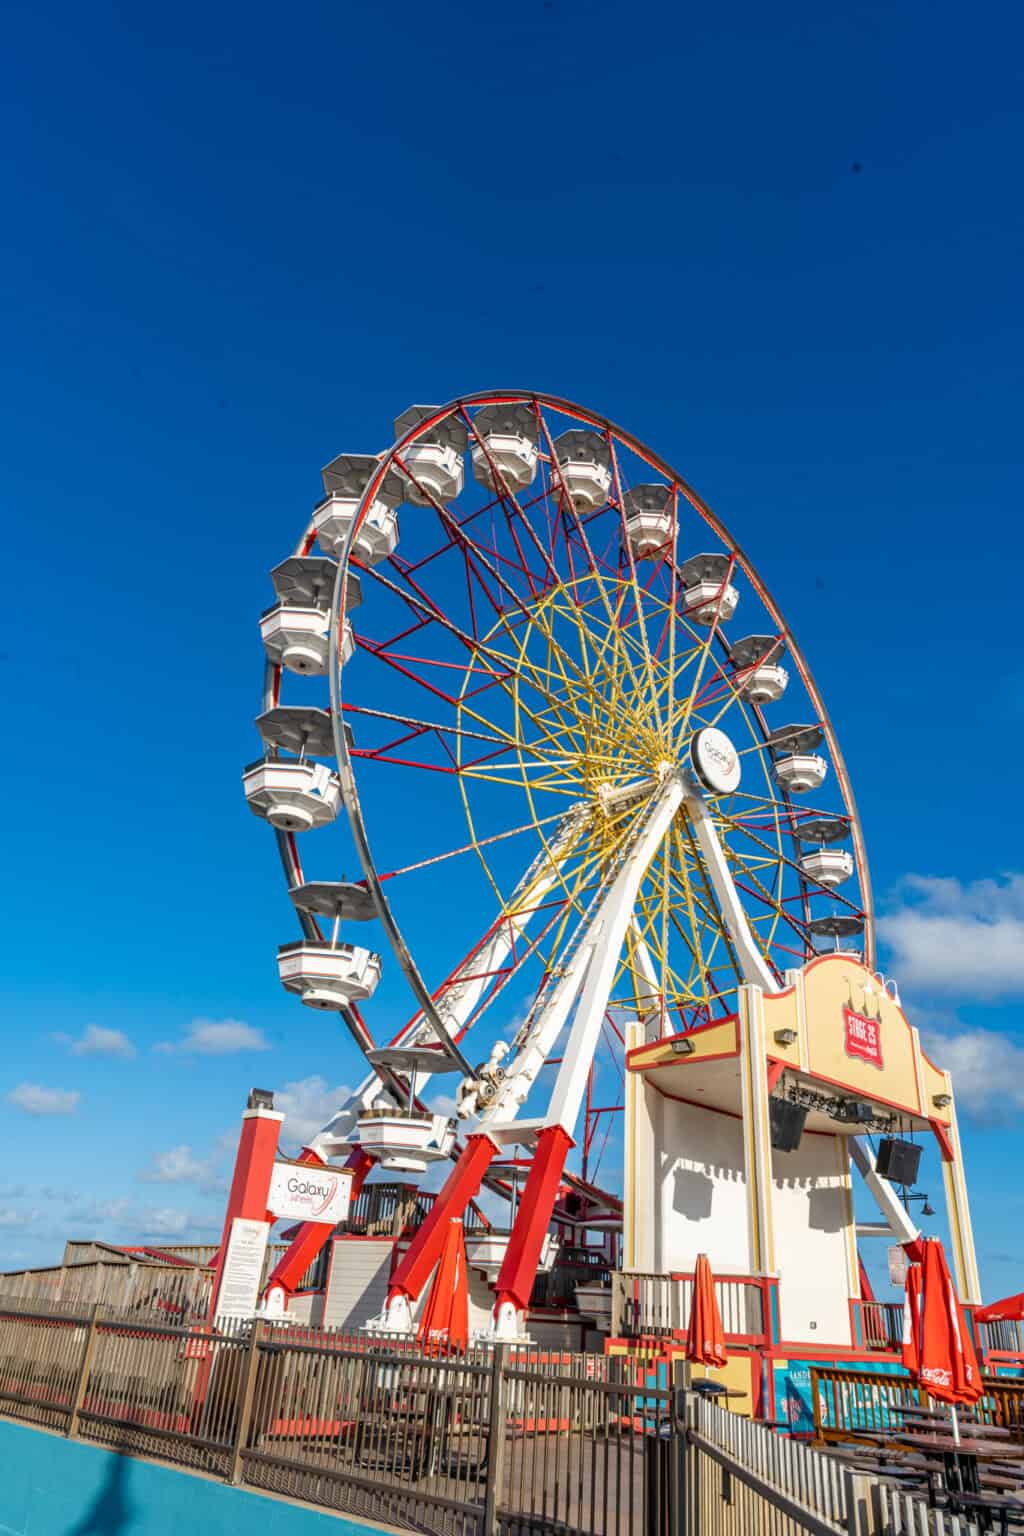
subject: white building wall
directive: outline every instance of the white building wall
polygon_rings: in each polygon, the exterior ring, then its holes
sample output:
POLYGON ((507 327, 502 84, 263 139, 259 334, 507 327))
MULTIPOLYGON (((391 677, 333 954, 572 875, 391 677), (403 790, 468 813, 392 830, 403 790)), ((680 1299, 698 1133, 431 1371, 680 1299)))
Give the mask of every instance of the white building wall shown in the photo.
POLYGON ((838 1137, 805 1133, 797 1150, 788 1154, 773 1150, 773 1206, 776 1260, 779 1277, 780 1323, 783 1341, 849 1345, 851 1338, 848 1301, 850 1297, 850 1244, 856 1242, 850 1224, 852 1210, 844 1145, 838 1137))
POLYGON ((747 1199, 741 1121, 737 1118, 657 1095, 655 1142, 659 1146, 656 1196, 661 1218, 656 1227, 655 1272, 692 1271, 698 1253, 706 1253, 714 1270, 723 1273, 750 1274, 751 1264, 747 1199))

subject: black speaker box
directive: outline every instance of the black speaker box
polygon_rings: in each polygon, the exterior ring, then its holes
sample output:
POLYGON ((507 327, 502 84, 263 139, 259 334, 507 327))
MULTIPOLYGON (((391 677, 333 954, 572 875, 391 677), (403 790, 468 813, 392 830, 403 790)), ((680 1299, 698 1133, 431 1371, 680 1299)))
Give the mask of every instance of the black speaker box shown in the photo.
POLYGON ((878 1145, 876 1169, 878 1174, 889 1181, 900 1185, 911 1186, 916 1182, 922 1149, 919 1145, 897 1138, 885 1137, 880 1139, 878 1145))
POLYGON ((770 1133, 771 1146, 778 1151, 794 1151, 799 1147, 807 1115, 807 1108, 783 1098, 773 1097, 769 1101, 770 1133))

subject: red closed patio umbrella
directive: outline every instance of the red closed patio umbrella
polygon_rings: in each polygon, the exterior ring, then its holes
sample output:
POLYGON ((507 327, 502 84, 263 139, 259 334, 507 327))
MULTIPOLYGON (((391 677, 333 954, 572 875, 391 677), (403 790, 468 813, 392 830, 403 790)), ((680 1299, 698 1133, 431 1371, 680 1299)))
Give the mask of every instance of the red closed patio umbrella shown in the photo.
POLYGON ((954 1436, 959 1439, 956 1411, 957 1404, 974 1404, 983 1393, 981 1375, 970 1330, 954 1289, 941 1242, 937 1238, 924 1239, 920 1276, 920 1295, 915 1344, 917 1355, 917 1379, 931 1397, 950 1405, 954 1436))
POLYGON ((686 1360, 706 1366, 724 1367, 728 1359, 722 1322, 709 1261, 705 1254, 700 1254, 696 1260, 691 1308, 686 1344, 686 1360))
POLYGON ((468 1343, 468 1281, 462 1219, 453 1219, 450 1224, 417 1331, 418 1340, 431 1344, 464 1349, 468 1343))
POLYGON ((921 1268, 920 1263, 911 1263, 906 1271, 902 1347, 902 1363, 912 1377, 917 1378, 919 1367, 919 1355, 918 1344, 920 1328, 921 1268))

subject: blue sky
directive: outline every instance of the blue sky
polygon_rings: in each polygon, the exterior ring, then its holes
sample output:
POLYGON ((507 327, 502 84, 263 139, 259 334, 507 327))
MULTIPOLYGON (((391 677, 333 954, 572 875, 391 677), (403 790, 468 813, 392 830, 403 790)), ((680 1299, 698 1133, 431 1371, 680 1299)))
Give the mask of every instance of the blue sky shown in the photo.
MULTIPOLYGON (((4 104, 1 386, 6 546, 5 789, 4 1104, 7 1150, 0 1190, 0 1264, 55 1257, 67 1233, 141 1238, 217 1227, 229 1137, 251 1083, 288 1088, 295 1132, 309 1130, 359 1068, 333 1020, 305 1012, 278 989, 273 954, 293 925, 269 836, 244 807, 238 773, 255 755, 261 655, 255 620, 271 598, 266 571, 289 552, 318 489, 318 467, 338 451, 378 451, 404 406, 499 384, 543 388, 600 409, 662 451, 712 504, 757 562, 800 638, 838 725, 865 825, 887 952, 910 1011, 958 1074, 983 1276, 990 1296, 1019 1287, 1024 1203, 1002 1172, 1018 1161, 1024 1054, 1014 1028, 1024 984, 1024 869, 1018 789, 1024 719, 1019 617, 1021 466, 1020 18, 1008 6, 876 5, 704 8, 541 1, 512 8, 178 6, 173 12, 15 6, 4 38, 15 65, 4 104)), ((398 987, 385 981, 374 1009, 381 1030, 406 1012, 398 987)))

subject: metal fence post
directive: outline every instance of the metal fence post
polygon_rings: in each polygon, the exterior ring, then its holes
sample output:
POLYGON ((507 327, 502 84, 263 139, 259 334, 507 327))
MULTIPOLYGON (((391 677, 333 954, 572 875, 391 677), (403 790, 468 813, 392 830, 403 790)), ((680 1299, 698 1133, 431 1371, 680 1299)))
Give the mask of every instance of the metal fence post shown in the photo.
POLYGON ((259 1347, 262 1324, 254 1319, 247 1347, 241 1380, 241 1391, 235 1437, 230 1468, 229 1481, 233 1484, 241 1483, 243 1470, 243 1455, 250 1427, 259 1361, 259 1347))
POLYGON ((482 1536, 499 1536, 499 1522, 498 1505, 503 1491, 506 1441, 504 1374, 507 1346, 499 1343, 494 1346, 491 1373, 491 1385, 487 1437, 487 1478, 482 1536))
POLYGON ((96 1301, 93 1305, 78 1370, 76 1385, 72 1401, 66 1434, 71 1438, 77 1435, 80 1415, 88 1385, 96 1339, 98 1322, 102 1304, 96 1301))
POLYGON ((687 1527, 687 1468, 689 1447, 688 1434, 688 1391, 690 1371, 685 1361, 677 1359, 672 1365, 672 1389, 670 1411, 670 1419, 673 1441, 673 1451, 670 1475, 668 1516, 664 1524, 666 1529, 677 1533, 681 1536, 690 1536, 687 1527))

